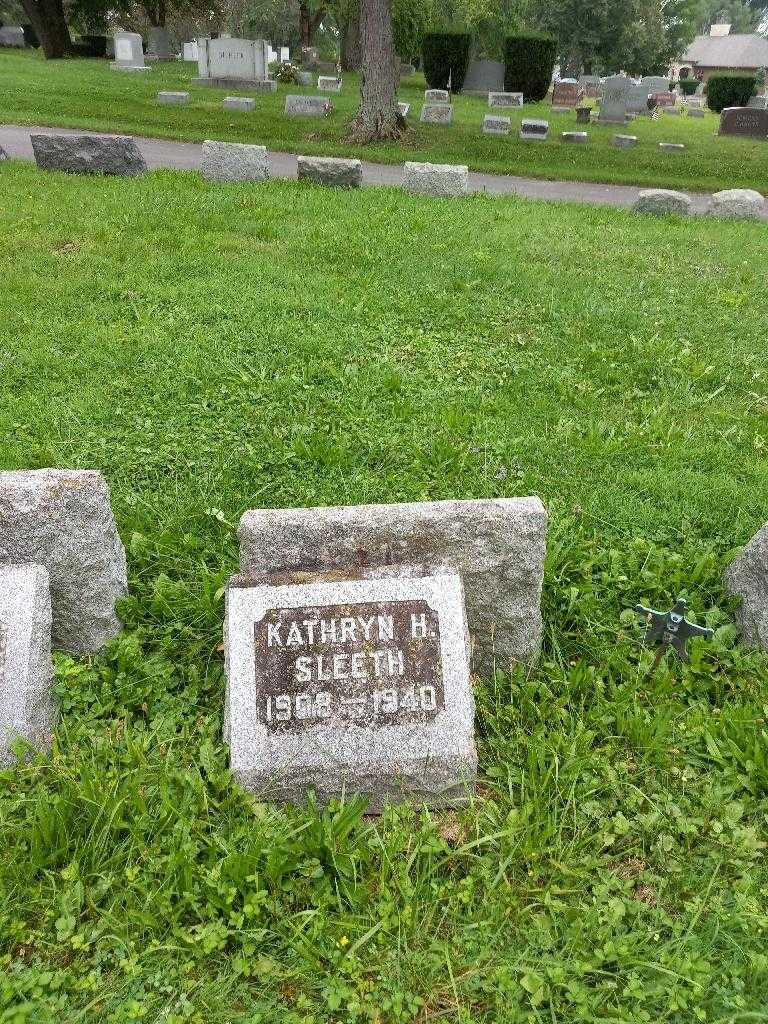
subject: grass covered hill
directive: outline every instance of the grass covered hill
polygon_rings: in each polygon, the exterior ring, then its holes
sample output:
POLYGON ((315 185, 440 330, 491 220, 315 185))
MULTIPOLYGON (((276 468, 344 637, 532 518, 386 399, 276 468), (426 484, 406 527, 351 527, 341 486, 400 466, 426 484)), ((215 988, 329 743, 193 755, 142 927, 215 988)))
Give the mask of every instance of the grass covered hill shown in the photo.
POLYGON ((610 145, 617 126, 591 125, 589 145, 570 145, 560 142, 560 132, 577 128, 575 113, 554 114, 549 103, 527 104, 523 111, 495 111, 512 117, 512 133, 505 138, 481 134, 481 124, 488 107, 485 98, 456 96, 454 122, 450 127, 421 125, 418 120, 425 84, 421 75, 402 80, 399 98, 411 104, 409 133, 402 142, 355 148, 346 143, 347 127, 360 101, 358 76, 345 76, 342 94, 330 96, 335 110, 328 119, 284 117, 283 110, 287 93, 315 93, 315 89, 282 84, 275 95, 257 95, 254 113, 223 111, 222 100, 229 91, 194 85, 196 64, 178 62, 155 64, 150 71, 139 74, 110 71, 108 61, 85 60, 44 61, 38 53, 0 51, 0 122, 69 127, 197 141, 208 139, 264 144, 272 149, 306 154, 348 156, 394 164, 409 160, 467 164, 471 169, 549 179, 634 184, 708 191, 739 187, 768 189, 768 144, 756 139, 715 136, 720 118, 709 111, 703 119, 663 116, 656 123, 648 117, 637 118, 626 130, 639 137, 639 145, 626 151, 610 145), (523 116, 550 120, 550 140, 545 143, 520 143, 516 133, 523 116), (159 106, 155 100, 158 90, 190 90, 192 102, 186 107, 159 106), (684 152, 660 152, 659 141, 682 142, 688 147, 684 152))
POLYGON ((739 648, 720 575, 730 553, 766 519, 768 390, 764 356, 764 225, 642 219, 623 211, 474 196, 456 202, 426 201, 389 188, 342 194, 302 184, 208 186, 198 176, 162 171, 136 180, 77 179, 12 162, 0 166, 1 467, 96 466, 106 473, 129 558, 131 597, 122 604, 126 633, 99 658, 56 658, 62 719, 51 756, 0 774, 0 1020, 6 1024, 347 1024, 522 1024, 763 1021, 768 1000, 766 656, 739 648), (245 508, 514 495, 539 493, 552 512, 544 603, 546 640, 539 666, 476 680, 481 784, 472 807, 444 814, 403 808, 369 820, 358 805, 280 809, 243 794, 230 782, 222 739, 221 591, 236 562, 234 526, 245 508), (690 666, 665 665, 650 679, 633 603, 667 604, 683 590, 715 639, 694 644, 690 666))

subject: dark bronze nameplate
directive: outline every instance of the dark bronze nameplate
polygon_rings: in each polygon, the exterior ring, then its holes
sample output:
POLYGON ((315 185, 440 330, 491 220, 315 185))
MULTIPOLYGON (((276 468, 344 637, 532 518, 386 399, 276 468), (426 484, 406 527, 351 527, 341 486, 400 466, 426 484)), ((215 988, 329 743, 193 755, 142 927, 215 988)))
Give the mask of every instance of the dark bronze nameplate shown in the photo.
POLYGON ((296 731, 318 725, 380 727, 431 722, 444 707, 439 617, 425 599, 326 606, 270 609, 254 626, 255 662, 259 717, 269 731, 296 731))

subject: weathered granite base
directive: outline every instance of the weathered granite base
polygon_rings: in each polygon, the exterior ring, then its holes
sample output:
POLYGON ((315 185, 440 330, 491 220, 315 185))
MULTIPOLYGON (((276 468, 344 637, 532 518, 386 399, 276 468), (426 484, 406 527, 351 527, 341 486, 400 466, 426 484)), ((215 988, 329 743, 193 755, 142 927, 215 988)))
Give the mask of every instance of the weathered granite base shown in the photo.
POLYGON ((51 606, 48 572, 38 564, 0 566, 0 766, 12 765, 17 760, 11 749, 17 739, 22 738, 39 750, 49 750, 56 712, 51 693, 53 670, 51 655, 51 606))
POLYGON ((190 94, 184 91, 160 91, 157 95, 157 102, 162 105, 173 105, 180 106, 189 104, 190 94))
POLYGON ((648 189, 640 192, 632 208, 635 212, 654 215, 667 215, 671 214, 686 216, 692 212, 692 203, 689 197, 682 193, 673 190, 659 189, 648 189))
POLYGON ((464 165, 444 165, 421 162, 405 162, 404 167, 404 174, 402 186, 405 190, 415 194, 444 198, 458 197, 468 194, 468 167, 464 165))
POLYGON ((146 164, 134 139, 124 136, 79 135, 75 136, 31 134, 30 138, 37 166, 41 169, 74 173, 134 177, 147 172, 146 164))
POLYGON ((269 168, 266 147, 248 144, 230 143, 207 140, 202 144, 202 174, 205 180, 219 182, 260 182, 269 179, 269 168))
POLYGON ((254 92, 277 92, 277 82, 273 80, 260 80, 236 78, 224 78, 196 77, 191 80, 195 85, 208 86, 216 88, 236 89, 254 92))
POLYGON ((40 470, 0 472, 0 564, 38 563, 46 567, 50 577, 53 618, 52 639, 54 646, 75 653, 96 652, 122 631, 115 610, 115 601, 127 593, 125 552, 118 536, 106 481, 97 470, 40 470))
POLYGON ((241 571, 245 573, 334 570, 354 565, 369 567, 405 563, 441 564, 460 573, 465 587, 468 617, 475 663, 485 671, 536 658, 540 644, 542 624, 540 605, 548 514, 537 497, 295 509, 258 509, 244 513, 239 529, 241 571))
POLYGON ((362 183, 362 164, 360 160, 352 159, 298 156, 297 161, 297 175, 299 180, 309 180, 321 185, 348 188, 359 188, 362 183))

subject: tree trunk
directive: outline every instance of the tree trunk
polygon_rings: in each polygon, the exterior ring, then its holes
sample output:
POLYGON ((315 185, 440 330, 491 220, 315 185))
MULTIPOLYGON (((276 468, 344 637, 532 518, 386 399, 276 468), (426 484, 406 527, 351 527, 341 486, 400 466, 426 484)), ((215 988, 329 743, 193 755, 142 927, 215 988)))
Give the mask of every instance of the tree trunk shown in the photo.
POLYGON ((64 14, 62 0, 21 0, 24 10, 38 37, 46 59, 56 59, 71 54, 73 50, 71 38, 64 14))
POLYGON ((327 12, 324 4, 320 5, 314 15, 310 12, 309 6, 307 2, 299 2, 299 24, 300 44, 301 48, 306 48, 312 46, 315 35, 323 20, 327 12))
POLYGON ((350 127, 349 141, 361 143, 399 138, 405 129, 405 122, 399 112, 396 96, 399 82, 399 59, 394 51, 391 9, 391 0, 360 0, 360 19, 362 52, 361 105, 350 127))
POLYGON ((341 67, 343 71, 360 71, 362 60, 362 53, 360 33, 360 12, 358 3, 354 3, 348 18, 342 28, 341 37, 341 67))

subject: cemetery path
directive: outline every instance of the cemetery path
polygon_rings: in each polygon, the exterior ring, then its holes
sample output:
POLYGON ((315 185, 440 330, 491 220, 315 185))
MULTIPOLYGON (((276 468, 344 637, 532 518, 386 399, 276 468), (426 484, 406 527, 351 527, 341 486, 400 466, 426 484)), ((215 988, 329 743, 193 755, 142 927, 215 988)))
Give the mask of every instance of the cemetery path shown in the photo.
MULTIPOLYGON (((470 191, 494 194, 513 194, 541 200, 578 202, 587 204, 631 207, 641 190, 641 187, 564 181, 550 181, 505 175, 472 172, 469 176, 470 191)), ((201 144, 140 137, 136 136, 136 141, 150 169, 167 168, 186 170, 199 170, 201 162, 201 144)), ((104 134, 75 129, 21 126, 4 124, 0 126, 0 144, 11 158, 33 159, 30 133, 79 135, 84 134, 104 134)), ((402 181, 402 164, 386 165, 363 162, 363 185, 400 185, 402 181)), ((296 155, 269 151, 268 156, 271 174, 278 178, 297 178, 296 155)), ((695 213, 705 213, 709 196, 705 193, 687 193, 692 200, 695 213)), ((763 218, 768 219, 768 211, 763 218)))

